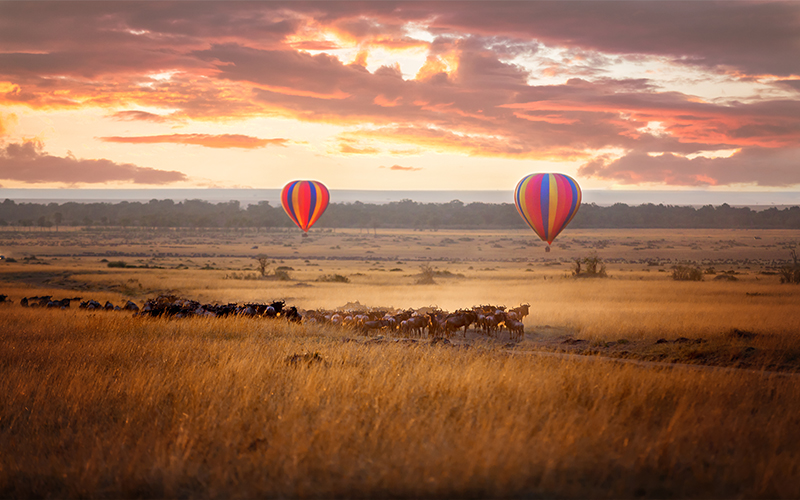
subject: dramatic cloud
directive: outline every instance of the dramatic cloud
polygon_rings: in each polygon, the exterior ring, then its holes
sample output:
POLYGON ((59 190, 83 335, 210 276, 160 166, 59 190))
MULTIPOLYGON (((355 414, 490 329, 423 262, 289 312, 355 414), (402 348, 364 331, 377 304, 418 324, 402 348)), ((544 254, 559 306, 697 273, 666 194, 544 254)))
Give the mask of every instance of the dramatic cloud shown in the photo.
POLYGON ((0 179, 18 181, 26 183, 62 183, 71 184, 82 183, 99 184, 109 182, 128 182, 136 184, 160 185, 187 180, 186 174, 175 171, 166 171, 126 164, 121 164, 105 159, 79 159, 72 156, 58 157, 45 153, 41 142, 29 141, 30 142, 9 144, 0 150, 0 179))
POLYGON ((529 2, 478 2, 448 7, 446 2, 431 8, 438 14, 432 24, 434 28, 489 35, 500 33, 525 38, 532 37, 547 43, 615 54, 645 54, 673 58, 689 64, 711 67, 727 67, 752 74, 800 75, 800 61, 797 57, 797 47, 800 40, 800 18, 796 2, 686 2, 654 1, 630 3, 588 0, 564 2, 537 1, 529 2))
MULTIPOLYGON (((284 120, 299 138, 315 137, 311 148, 339 161, 379 155, 439 154, 532 161, 581 162, 580 175, 614 183, 688 185, 748 184, 782 186, 798 183, 791 158, 800 148, 800 2, 731 2, 601 1, 453 2, 0 2, 0 106, 13 106, 43 115, 60 110, 100 109, 116 128, 99 139, 111 148, 113 143, 142 144, 172 143, 231 149, 254 149, 300 142, 279 128, 274 139, 223 133, 152 135, 157 124, 180 123, 183 132, 202 121, 204 133, 215 123, 267 119, 284 120), (722 151, 740 151, 724 159, 722 151)), ((10 123, 0 116, 0 135, 10 123)))
POLYGON ((653 156, 644 153, 634 152, 612 161, 597 159, 584 164, 578 172, 582 175, 591 176, 615 181, 623 184, 664 183, 681 186, 710 186, 753 183, 760 186, 783 187, 800 183, 800 148, 789 150, 761 150, 749 147, 729 157, 708 158, 701 156, 690 158, 669 153, 653 156))
POLYGON ((199 134, 172 134, 168 135, 145 136, 127 137, 100 137, 99 140, 107 142, 138 144, 168 143, 194 145, 198 145, 211 148, 237 148, 250 149, 261 148, 270 145, 274 145, 286 147, 288 139, 277 138, 273 139, 262 139, 255 137, 237 134, 223 134, 219 135, 199 134))

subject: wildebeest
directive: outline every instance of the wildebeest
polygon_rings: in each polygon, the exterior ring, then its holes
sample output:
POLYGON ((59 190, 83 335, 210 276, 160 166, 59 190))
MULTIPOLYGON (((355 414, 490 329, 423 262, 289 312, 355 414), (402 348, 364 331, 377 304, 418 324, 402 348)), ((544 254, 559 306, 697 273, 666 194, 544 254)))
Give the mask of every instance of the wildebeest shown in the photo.
POLYGON ((102 305, 98 302, 92 299, 88 300, 80 303, 79 307, 80 309, 91 310, 97 310, 102 309, 102 305))
POLYGON ((64 309, 69 308, 72 301, 80 301, 82 297, 76 297, 72 298, 66 298, 55 300, 50 300, 46 305, 47 308, 57 308, 64 309))
POLYGON ((406 331, 421 337, 424 329, 430 325, 430 317, 425 316, 416 315, 418 316, 411 316, 400 324, 405 323, 404 328, 402 328, 406 331))
POLYGON ((141 309, 135 303, 129 300, 126 304, 123 309, 130 311, 137 312, 141 309))
POLYGON ((373 330, 381 330, 389 325, 386 320, 379 319, 377 320, 369 320, 363 321, 360 325, 362 332, 366 334, 373 330))
POLYGON ((20 305, 24 307, 46 307, 51 300, 53 296, 36 296, 32 297, 25 297, 21 300, 20 305))
POLYGON ((508 318, 504 321, 507 328, 508 328, 511 340, 517 339, 522 340, 524 337, 524 327, 523 322, 513 319, 508 318))
POLYGON ((464 328, 464 336, 465 336, 470 325, 476 321, 477 315, 474 311, 468 310, 460 310, 447 316, 444 322, 444 328, 445 336, 449 337, 451 332, 458 330, 462 327, 464 328))
MULTIPOLYGON (((401 335, 422 336, 426 329, 429 337, 434 338, 450 335, 463 327, 465 339, 470 326, 475 325, 476 331, 495 337, 503 327, 508 329, 512 340, 524 338, 523 318, 529 313, 530 304, 523 304, 506 312, 506 306, 482 305, 449 313, 434 307, 402 310, 364 307, 353 309, 299 311, 296 307, 286 307, 285 301, 280 300, 269 303, 254 303, 202 304, 197 301, 170 295, 161 295, 156 298, 148 299, 141 308, 130 300, 123 306, 115 306, 108 300, 104 305, 94 300, 82 301, 79 308, 92 311, 101 309, 119 311, 124 310, 134 312, 137 317, 167 317, 176 319, 188 317, 209 317, 246 316, 254 318, 284 318, 289 321, 332 324, 343 328, 354 328, 366 334, 379 330, 391 335, 397 332, 401 335)), ((53 300, 51 296, 24 297, 20 302, 21 306, 58 308, 66 309, 75 298, 53 300)), ((0 295, 0 303, 9 303, 6 295, 0 295)))
POLYGON ((510 310, 509 309, 509 313, 514 312, 519 320, 523 320, 529 313, 530 304, 526 303, 519 306, 510 310))

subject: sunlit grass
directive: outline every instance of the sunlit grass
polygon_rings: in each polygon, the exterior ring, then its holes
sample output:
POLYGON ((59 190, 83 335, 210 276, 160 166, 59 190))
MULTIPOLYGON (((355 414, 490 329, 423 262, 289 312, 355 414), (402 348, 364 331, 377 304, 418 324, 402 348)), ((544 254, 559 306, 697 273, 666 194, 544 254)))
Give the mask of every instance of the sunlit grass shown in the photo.
POLYGON ((167 320, 79 310, 24 309, 16 304, 0 308, 0 497, 371 497, 375 496, 512 497, 800 497, 800 389, 793 374, 800 364, 800 287, 778 284, 776 276, 759 274, 773 258, 783 258, 795 232, 764 231, 755 244, 750 231, 573 231, 550 253, 520 244, 522 232, 423 232, 378 230, 378 238, 357 231, 315 234, 304 243, 297 234, 183 232, 150 234, 142 239, 71 232, 62 239, 0 235, 4 255, 35 253, 38 261, 0 264, 0 291, 16 302, 23 296, 81 297, 119 305, 169 292, 204 302, 264 302, 281 299, 302 309, 337 308, 354 301, 372 307, 457 309, 485 304, 512 306, 530 303, 525 340, 513 348, 503 340, 472 339, 469 346, 432 347, 425 341, 411 343, 385 332, 380 343, 333 327, 244 318, 167 320), (643 258, 720 260, 717 271, 735 270, 740 281, 675 282, 669 278, 669 263, 651 267, 643 258), (567 349, 563 339, 583 339, 579 352, 628 358, 749 368, 745 370, 628 365, 601 358, 561 358, 528 352, 567 349), (610 278, 579 280, 570 276, 571 258, 596 251, 601 257, 626 259, 608 266, 610 278), (253 257, 261 253, 271 255, 271 267, 292 266, 291 281, 235 279, 234 273, 257 273, 253 257), (415 276, 423 263, 457 276, 437 277, 434 285, 417 285, 415 276), (107 268, 103 252, 138 254, 105 258, 151 268, 107 268), (287 356, 316 352, 323 362, 289 364, 287 356), (346 275, 351 283, 317 283, 320 274, 346 275), (656 248, 635 250, 629 242, 657 240, 656 248), (728 248, 716 242, 733 239, 744 245, 728 248), (597 352, 614 342, 619 350, 597 352), (592 243, 609 240, 603 249, 592 243))
POLYGON ((793 497, 800 495, 798 461, 800 390, 792 377, 653 369, 535 357, 486 348, 465 349, 389 343, 377 344, 341 342, 338 331, 257 320, 132 320, 124 315, 16 309, 0 327, 0 494, 13 497, 48 496, 223 496, 450 495, 505 496, 519 494, 570 496, 793 497), (289 354, 319 352, 323 363, 288 365, 289 354))

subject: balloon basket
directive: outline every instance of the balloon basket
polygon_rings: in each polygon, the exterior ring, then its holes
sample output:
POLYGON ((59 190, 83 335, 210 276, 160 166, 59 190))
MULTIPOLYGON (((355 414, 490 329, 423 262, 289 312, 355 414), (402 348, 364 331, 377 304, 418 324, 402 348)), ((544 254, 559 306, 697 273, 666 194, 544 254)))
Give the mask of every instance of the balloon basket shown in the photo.
POLYGON ((545 252, 548 253, 552 250, 551 249, 549 245, 545 248, 545 252))
POLYGON ((308 237, 308 233, 305 233, 305 231, 302 235, 303 238, 307 238, 308 237))

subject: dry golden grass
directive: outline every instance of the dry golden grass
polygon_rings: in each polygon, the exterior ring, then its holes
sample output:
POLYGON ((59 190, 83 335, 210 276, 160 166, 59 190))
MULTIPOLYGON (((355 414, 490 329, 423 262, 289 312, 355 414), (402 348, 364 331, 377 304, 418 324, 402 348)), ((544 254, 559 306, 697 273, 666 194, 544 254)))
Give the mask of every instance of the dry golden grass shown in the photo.
POLYGON ((0 497, 329 497, 333 496, 756 497, 800 498, 800 390, 796 375, 753 371, 761 369, 797 372, 800 365, 800 317, 796 313, 800 289, 760 273, 787 256, 798 235, 790 231, 574 231, 547 255, 524 232, 443 232, 378 231, 378 236, 350 232, 316 233, 305 242, 294 233, 236 232, 64 233, 58 236, 0 232, 0 253, 15 257, 18 263, 0 262, 0 291, 16 301, 30 295, 79 296, 118 303, 170 292, 209 303, 282 300, 302 308, 335 308, 356 300, 366 305, 403 308, 435 305, 450 310, 482 304, 532 304, 524 341, 509 349, 505 340, 453 339, 459 346, 434 347, 425 342, 370 341, 345 330, 241 318, 169 320, 134 318, 127 314, 0 307, 0 497), (679 258, 736 273, 737 281, 673 282, 668 267, 679 258), (626 365, 604 358, 559 358, 540 351, 564 351, 635 359, 745 367, 751 370, 626 365), (570 276, 570 260, 593 252, 609 260, 609 279, 576 280, 570 276), (253 256, 270 255, 272 267, 291 266, 292 281, 234 279, 257 273, 253 256), (436 278, 436 285, 415 285, 421 262, 457 276, 436 278), (318 352, 324 362, 290 365, 287 356, 318 352), (350 283, 317 283, 318 276, 335 273, 350 277, 350 283), (108 268, 103 259, 152 268, 108 268))
POLYGON ((5 310, 0 335, 0 497, 277 497, 385 496, 734 497, 797 497, 800 493, 800 390, 795 377, 738 372, 670 370, 537 357, 491 348, 431 347, 425 344, 342 342, 340 332, 260 320, 136 320, 117 314, 15 309, 5 310), (318 352, 323 363, 288 365, 287 355, 318 352))

